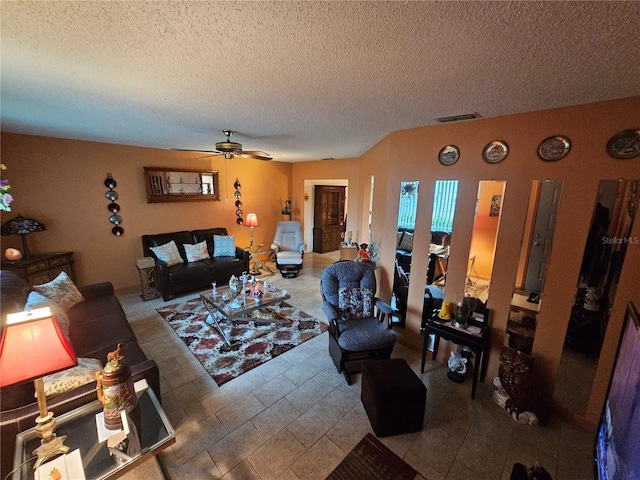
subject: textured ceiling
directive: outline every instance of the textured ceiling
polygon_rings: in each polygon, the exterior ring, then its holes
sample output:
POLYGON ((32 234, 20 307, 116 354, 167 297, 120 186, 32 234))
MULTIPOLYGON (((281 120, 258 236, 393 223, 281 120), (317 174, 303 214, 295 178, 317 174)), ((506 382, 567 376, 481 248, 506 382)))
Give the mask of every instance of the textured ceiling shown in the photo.
POLYGON ((333 2, 75 1, 1 1, 1 118, 3 131, 163 148, 214 149, 214 143, 223 139, 222 128, 238 130, 235 137, 246 149, 268 151, 276 160, 289 162, 331 157, 340 158, 360 156, 391 131, 433 124, 437 117, 476 112, 485 117, 640 95, 640 2, 333 2))

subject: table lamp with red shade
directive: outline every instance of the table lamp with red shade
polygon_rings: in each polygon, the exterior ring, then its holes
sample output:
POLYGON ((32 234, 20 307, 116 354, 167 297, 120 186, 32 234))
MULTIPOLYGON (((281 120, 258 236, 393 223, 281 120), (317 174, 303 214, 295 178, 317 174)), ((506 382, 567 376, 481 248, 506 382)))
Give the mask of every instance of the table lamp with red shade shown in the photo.
POLYGON ((36 432, 41 439, 41 444, 33 453, 38 457, 34 469, 49 459, 69 451, 69 447, 64 445, 65 436, 57 437, 55 433, 56 421, 52 412, 48 411, 44 389, 43 377, 48 375, 77 365, 77 360, 71 345, 48 308, 41 308, 28 311, 8 314, 3 330, 0 345, 0 388, 29 381, 34 381, 39 411, 36 421, 36 432))

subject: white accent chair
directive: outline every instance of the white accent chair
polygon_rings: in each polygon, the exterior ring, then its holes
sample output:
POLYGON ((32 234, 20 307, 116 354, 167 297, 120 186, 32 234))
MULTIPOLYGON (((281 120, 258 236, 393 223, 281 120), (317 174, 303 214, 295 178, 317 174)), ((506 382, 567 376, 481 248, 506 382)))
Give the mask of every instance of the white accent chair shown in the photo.
POLYGON ((275 253, 276 261, 276 266, 284 278, 293 278, 297 276, 302 266, 303 260, 303 254, 306 249, 302 234, 301 225, 299 221, 282 221, 277 224, 274 240, 271 246, 275 253))

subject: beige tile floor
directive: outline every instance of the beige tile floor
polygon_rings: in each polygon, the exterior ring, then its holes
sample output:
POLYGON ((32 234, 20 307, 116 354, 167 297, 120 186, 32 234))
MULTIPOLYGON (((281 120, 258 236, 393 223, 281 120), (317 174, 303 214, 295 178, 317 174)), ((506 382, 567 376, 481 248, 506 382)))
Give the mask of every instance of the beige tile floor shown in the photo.
MULTIPOLYGON (((123 292, 119 297, 146 353, 157 361, 160 369, 163 406, 176 430, 176 443, 160 455, 162 463, 170 479, 281 480, 323 480, 371 428, 360 400, 360 374, 353 375, 353 385, 348 386, 331 361, 327 349, 328 341, 326 332, 219 388, 155 309, 165 303, 160 299, 142 303, 137 292, 123 292)), ((492 402, 492 388, 487 384, 479 385, 475 401, 470 399, 470 379, 459 385, 446 379, 447 366, 428 360, 424 374, 420 374, 420 353, 397 343, 392 356, 406 359, 428 388, 425 422, 421 432, 382 438, 383 442, 427 479, 508 479, 514 461, 530 465, 537 461, 543 464, 555 480, 582 480, 592 478, 591 454, 593 433, 554 418, 546 427, 519 426, 492 402)), ((284 279, 278 274, 261 276, 291 292, 291 304, 323 320, 320 302, 319 284, 322 268, 338 259, 336 252, 327 254, 306 253, 303 271, 296 279, 284 279)), ((126 480, 142 480, 162 478, 157 463, 151 460, 126 475, 126 480)), ((183 301, 196 295, 191 294, 172 301, 183 301)))

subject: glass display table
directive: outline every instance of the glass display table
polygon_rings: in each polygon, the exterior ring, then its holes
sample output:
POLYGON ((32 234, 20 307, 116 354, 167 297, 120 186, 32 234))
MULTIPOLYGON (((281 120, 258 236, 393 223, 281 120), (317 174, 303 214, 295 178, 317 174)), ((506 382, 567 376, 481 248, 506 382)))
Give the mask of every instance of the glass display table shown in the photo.
MULTIPOLYGON (((209 314, 207 322, 215 328, 222 336, 227 345, 231 345, 231 335, 225 332, 223 326, 232 327, 234 320, 244 319, 245 321, 255 311, 264 307, 275 304, 290 298, 290 295, 284 290, 280 290, 272 286, 264 290, 262 298, 259 301, 254 298, 253 293, 254 288, 252 284, 248 284, 247 291, 242 293, 242 283, 237 291, 231 290, 228 286, 218 287, 215 297, 211 290, 200 293, 200 297, 209 314)), ((274 316, 273 321, 279 321, 274 316)))
MULTIPOLYGON (((124 441, 115 447, 108 447, 106 439, 99 438, 96 415, 102 412, 103 406, 98 400, 56 417, 57 424, 56 435, 67 435, 65 445, 69 447, 71 452, 79 449, 86 480, 107 479, 117 478, 134 468, 153 456, 175 443, 175 432, 155 394, 149 387, 137 394, 136 407, 129 416, 131 425, 135 428, 124 441)), ((35 427, 16 435, 13 480, 34 480, 34 471, 33 466, 36 460, 32 453, 40 444, 40 438, 35 434, 35 427)), ((45 462, 40 468, 46 467, 49 462, 45 462)), ((158 460, 161 470, 163 465, 158 460)))

